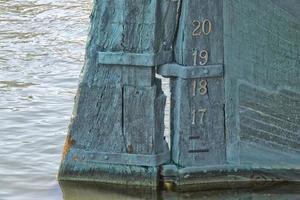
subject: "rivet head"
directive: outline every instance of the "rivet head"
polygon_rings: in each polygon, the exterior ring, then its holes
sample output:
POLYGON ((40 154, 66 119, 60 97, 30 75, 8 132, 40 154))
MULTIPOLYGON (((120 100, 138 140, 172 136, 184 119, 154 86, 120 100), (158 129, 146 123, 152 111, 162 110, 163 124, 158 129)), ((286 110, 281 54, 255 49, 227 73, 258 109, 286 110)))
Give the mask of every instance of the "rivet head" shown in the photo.
POLYGON ((209 72, 209 70, 208 69, 204 69, 203 72, 204 74, 208 74, 209 72))
POLYGON ((110 158, 108 156, 104 156, 104 159, 107 160, 110 158))

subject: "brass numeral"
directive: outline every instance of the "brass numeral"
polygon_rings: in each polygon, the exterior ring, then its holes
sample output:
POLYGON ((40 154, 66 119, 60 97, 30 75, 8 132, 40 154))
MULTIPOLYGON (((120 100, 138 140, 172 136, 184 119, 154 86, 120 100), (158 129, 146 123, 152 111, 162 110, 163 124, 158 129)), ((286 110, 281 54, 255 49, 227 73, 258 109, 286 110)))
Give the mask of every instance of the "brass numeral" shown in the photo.
POLYGON ((199 119, 200 125, 203 125, 204 123, 205 113, 206 115, 207 109, 203 108, 204 109, 193 110, 192 113, 192 125, 195 125, 196 123, 196 116, 198 112, 200 116, 200 121, 199 119))
MULTIPOLYGON (((204 36, 208 36, 212 31, 212 24, 210 20, 208 19, 204 19, 203 21, 199 20, 193 20, 192 24, 194 28, 192 34, 193 37, 204 35, 204 36)), ((195 50, 192 55, 193 57, 193 65, 196 66, 200 65, 201 66, 207 65, 209 61, 209 52, 205 49, 200 51, 199 50, 195 50)), ((192 96, 196 96, 198 90, 200 94, 201 95, 206 95, 208 92, 208 84, 206 80, 200 80, 199 82, 193 79, 192 84, 192 96)), ((191 115, 192 113, 192 125, 194 125, 198 122, 201 126, 202 125, 204 124, 204 120, 207 112, 207 109, 203 108, 199 109, 193 109, 191 115), (196 119, 200 119, 196 121, 196 119)))
POLYGON ((203 22, 199 20, 193 20, 193 22, 192 23, 195 28, 194 29, 192 33, 192 36, 201 36, 202 34, 202 33, 207 36, 208 35, 211 33, 212 29, 212 24, 210 20, 209 19, 205 19, 203 22))
POLYGON ((198 53, 198 50, 195 50, 193 54, 193 65, 196 66, 198 65, 198 62, 200 66, 203 66, 207 64, 209 60, 209 54, 207 50, 203 50, 198 53), (199 62, 197 61, 200 60, 199 62))
POLYGON ((201 96, 202 95, 206 95, 208 91, 207 85, 207 81, 205 80, 201 80, 199 84, 200 84, 200 90, 199 88, 200 91, 201 96))
MULTIPOLYGON (((208 84, 206 80, 200 80, 199 83, 199 91, 200 95, 206 95, 208 91, 208 84)), ((196 96, 197 88, 197 84, 196 80, 193 80, 191 84, 192 84, 192 96, 196 96)))
POLYGON ((204 123, 204 118, 207 111, 207 109, 199 109, 198 111, 200 114, 200 124, 203 125, 204 123))

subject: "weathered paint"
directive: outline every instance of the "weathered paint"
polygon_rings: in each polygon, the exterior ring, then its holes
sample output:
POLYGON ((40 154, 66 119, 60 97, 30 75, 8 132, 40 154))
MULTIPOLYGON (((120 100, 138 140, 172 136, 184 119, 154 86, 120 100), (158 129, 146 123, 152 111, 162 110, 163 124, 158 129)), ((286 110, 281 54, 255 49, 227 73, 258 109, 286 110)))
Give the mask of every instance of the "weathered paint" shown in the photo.
POLYGON ((172 64, 166 64, 159 67, 158 72, 161 75, 167 77, 178 77, 184 79, 207 78, 212 77, 222 77, 224 73, 223 66, 224 65, 218 65, 198 66, 185 66, 174 63, 170 63, 172 64))
POLYGON ((255 1, 237 0, 224 0, 224 42, 225 64, 226 128, 227 154, 229 163, 237 163, 268 164, 275 167, 283 166, 289 163, 300 163, 300 145, 298 141, 300 134, 300 58, 300 18, 299 1, 289 0, 284 1, 274 0, 255 1))
POLYGON ((168 0, 96 0, 91 18, 91 27, 85 63, 75 103, 73 115, 66 142, 59 174, 61 180, 85 180, 130 185, 157 186, 159 173, 170 189, 174 182, 178 187, 202 189, 213 187, 242 187, 260 183, 264 185, 289 181, 299 182, 300 146, 300 59, 300 15, 299 11, 300 3, 294 0, 281 1, 277 0, 185 0, 180 1, 168 0), (161 81, 155 77, 155 66, 159 66, 157 72, 171 79, 171 162, 169 162, 169 151, 163 136, 164 125, 163 121, 166 98, 161 89, 161 81), (211 33, 193 36, 195 29, 194 20, 211 22, 211 33), (207 62, 201 64, 194 56, 195 50, 204 50, 209 54, 207 62), (159 171, 159 165, 166 164, 159 171))
POLYGON ((86 60, 75 102, 73 115, 68 134, 68 138, 72 138, 72 143, 67 142, 64 155, 59 173, 59 180, 89 180, 107 183, 150 186, 155 187, 158 181, 158 166, 169 161, 169 151, 163 135, 164 125, 164 110, 166 98, 161 89, 161 81, 155 78, 155 66, 161 62, 166 63, 172 58, 170 51, 174 35, 176 24, 177 2, 166 0, 128 0, 124 1, 114 0, 95 0, 91 19, 91 25, 86 55, 86 60), (146 59, 144 64, 141 59, 146 59))
POLYGON ((203 76, 183 78, 179 76, 176 78, 172 78, 171 85, 171 121, 172 143, 172 158, 174 162, 180 166, 188 167, 189 166, 198 166, 220 164, 225 164, 224 108, 223 64, 223 19, 222 10, 223 0, 190 0, 188 1, 182 1, 178 33, 175 44, 175 62, 188 69, 188 66, 195 65, 194 69, 198 74, 203 76), (198 20, 202 22, 209 20, 212 26, 211 33, 208 35, 193 36, 196 27, 192 24, 194 20, 198 20), (196 50, 200 51, 205 50, 209 53, 207 65, 199 66, 198 61, 196 64, 193 55, 196 50), (220 73, 215 77, 210 77, 202 73, 205 69, 209 75, 211 67, 212 72, 219 63, 220 73))

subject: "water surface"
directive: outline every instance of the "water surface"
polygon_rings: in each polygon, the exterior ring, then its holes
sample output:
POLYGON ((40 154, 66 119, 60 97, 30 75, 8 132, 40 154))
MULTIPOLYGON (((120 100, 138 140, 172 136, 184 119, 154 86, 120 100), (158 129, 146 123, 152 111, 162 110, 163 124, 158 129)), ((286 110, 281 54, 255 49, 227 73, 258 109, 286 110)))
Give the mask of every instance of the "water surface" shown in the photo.
POLYGON ((0 0, 0 157, 0 199, 14 200, 41 199, 45 200, 61 199, 60 190, 55 178, 58 170, 62 149, 73 104, 73 100, 78 82, 78 78, 84 59, 84 50, 86 41, 91 4, 91 0, 0 0))
MULTIPOLYGON (((84 50, 87 36, 91 6, 91 0, 0 0, 0 178, 0 200, 62 200, 64 195, 64 200, 85 199, 168 199, 278 199, 300 199, 296 189, 281 192, 276 191, 256 192, 221 191, 198 193, 181 193, 181 194, 162 192, 129 190, 123 187, 121 191, 116 191, 109 188, 86 184, 63 184, 63 195, 56 180, 56 176, 60 161, 61 154, 73 105, 73 100, 78 83, 78 78, 84 59, 84 50)), ((163 87, 167 88, 166 80, 163 87)))

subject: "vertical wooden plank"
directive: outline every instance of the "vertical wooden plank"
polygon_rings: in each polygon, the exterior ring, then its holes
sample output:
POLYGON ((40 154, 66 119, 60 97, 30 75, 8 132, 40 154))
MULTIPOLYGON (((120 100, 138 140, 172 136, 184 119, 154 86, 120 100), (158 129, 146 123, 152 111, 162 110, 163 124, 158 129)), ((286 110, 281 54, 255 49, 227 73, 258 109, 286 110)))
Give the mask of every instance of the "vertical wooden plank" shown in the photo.
MULTIPOLYGON (((207 78, 187 79, 177 78, 172 80, 172 126, 172 132, 173 136, 172 143, 172 153, 175 163, 181 166, 200 166, 221 164, 225 163, 224 107, 224 88, 223 77, 218 78, 207 78)), ((205 0, 191 0, 187 1, 182 1, 182 5, 178 33, 175 48, 175 58, 176 62, 182 65, 193 66, 200 66, 215 64, 223 64, 223 5, 222 0, 213 1, 205 0)))
POLYGON ((156 129, 155 128, 154 98, 153 97, 156 92, 156 87, 144 87, 124 86, 124 96, 123 94, 124 102, 123 112, 124 114, 124 133, 127 150, 128 153, 149 154, 155 153, 154 149, 155 133, 156 129))
POLYGON ((153 98, 157 93, 156 87, 141 87, 125 86, 123 96, 124 101, 123 108, 123 118, 124 122, 123 129, 125 141, 127 149, 127 153, 150 154, 154 154, 161 153, 165 150, 165 146, 163 134, 164 128, 164 124, 162 123, 164 114, 162 104, 164 107, 166 100, 166 96, 161 93, 158 98, 153 98))
POLYGON ((87 149, 92 152, 100 152, 111 151, 120 153, 125 151, 125 146, 122 135, 122 112, 120 112, 122 109, 122 88, 109 86, 97 87, 93 86, 89 87, 84 85, 79 88, 80 97, 77 96, 78 100, 74 110, 74 116, 69 132, 72 136, 74 143, 73 148, 83 149, 87 149))
MULTIPOLYGON (((214 64, 223 64, 224 55, 223 44, 223 0, 217 0, 213 1, 209 0, 192 0, 188 1, 183 1, 181 11, 179 28, 178 35, 176 39, 175 58, 176 62, 182 65, 187 65, 191 66, 194 65, 194 57, 193 55, 196 50, 200 51, 205 50, 209 53, 209 57, 207 65, 214 64), (205 32, 203 34, 203 21, 205 24, 204 28, 205 32), (211 24, 211 30, 209 33, 209 24, 211 24)), ((199 59, 197 64, 199 66, 199 59)))

